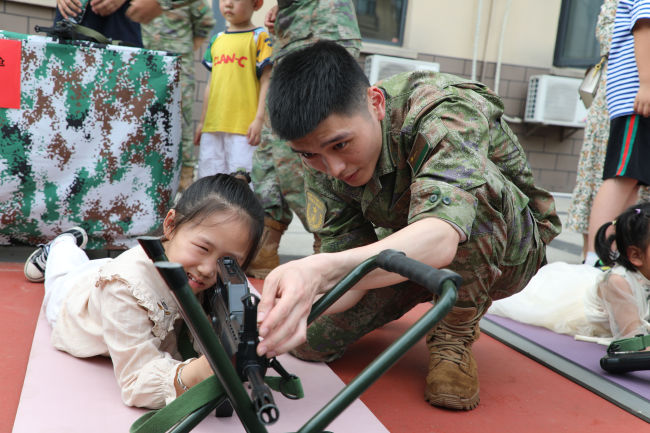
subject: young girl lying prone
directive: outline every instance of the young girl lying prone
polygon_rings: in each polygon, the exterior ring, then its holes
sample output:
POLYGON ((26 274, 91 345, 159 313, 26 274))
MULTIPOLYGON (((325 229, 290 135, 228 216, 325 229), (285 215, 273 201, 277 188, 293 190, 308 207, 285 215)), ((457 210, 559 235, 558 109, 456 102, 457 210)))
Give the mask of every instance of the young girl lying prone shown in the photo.
POLYGON ((650 332, 650 202, 632 206, 618 216, 615 221, 604 224, 599 230, 596 237, 596 251, 603 264, 614 267, 604 272, 588 265, 571 265, 561 262, 552 263, 542 267, 521 292, 510 297, 494 302, 488 312, 529 324, 546 327, 556 332, 577 336, 600 337, 602 343, 650 332), (608 229, 614 233, 607 235, 608 229))
MULTIPOLYGON (((140 246, 133 247, 114 259, 89 260, 82 249, 88 240, 83 228, 74 227, 32 253, 25 265, 25 277, 32 282, 44 281, 45 289, 44 305, 47 318, 52 327, 51 341, 56 348, 77 357, 110 356, 124 403, 131 406, 160 408, 194 385, 211 375, 212 371, 203 356, 182 362, 177 346, 177 336, 181 321, 178 307, 163 279, 140 246)), ((184 192, 175 208, 169 210, 163 224, 163 244, 168 260, 181 264, 187 273, 190 287, 197 294, 216 283, 218 257, 233 256, 243 268, 255 252, 263 227, 263 210, 250 188, 245 182, 224 174, 200 178, 184 192)))

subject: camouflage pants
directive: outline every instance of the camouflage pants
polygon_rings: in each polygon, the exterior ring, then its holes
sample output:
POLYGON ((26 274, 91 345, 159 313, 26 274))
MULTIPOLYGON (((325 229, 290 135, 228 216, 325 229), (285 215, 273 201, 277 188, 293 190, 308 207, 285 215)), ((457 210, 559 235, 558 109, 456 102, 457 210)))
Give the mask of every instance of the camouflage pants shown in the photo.
MULTIPOLYGON (((311 324, 307 331, 307 342, 291 352, 300 359, 329 362, 341 357, 348 346, 366 334, 402 316, 419 303, 435 300, 427 290, 411 282, 405 282, 400 284, 371 290, 353 307, 343 312, 320 317, 311 324)), ((477 307, 479 311, 486 311, 493 300, 504 298, 522 290, 536 272, 545 262, 545 246, 540 238, 536 227, 533 223, 534 238, 522 256, 524 262, 496 265, 493 244, 495 240, 493 234, 472 236, 469 241, 459 246, 456 256, 448 268, 463 277, 463 283, 458 290, 457 307, 477 307)))
MULTIPOLYGON (((194 166, 197 162, 195 154, 194 137, 194 130, 192 117, 193 113, 193 106, 195 99, 195 88, 196 86, 194 74, 194 60, 192 52, 186 52, 179 55, 180 63, 180 71, 181 105, 182 124, 181 125, 181 141, 182 163, 185 166, 194 166)), ((148 34, 143 32, 143 41, 145 46, 149 49, 167 51, 170 47, 166 47, 162 44, 158 45, 146 35, 148 34)))
POLYGON ((253 166, 251 174, 252 183, 256 194, 260 200, 267 215, 274 220, 287 225, 292 221, 292 211, 298 216, 307 231, 308 227, 305 212, 305 194, 302 162, 298 154, 292 151, 286 142, 275 135, 266 121, 262 131, 261 143, 256 149, 253 156, 253 166))

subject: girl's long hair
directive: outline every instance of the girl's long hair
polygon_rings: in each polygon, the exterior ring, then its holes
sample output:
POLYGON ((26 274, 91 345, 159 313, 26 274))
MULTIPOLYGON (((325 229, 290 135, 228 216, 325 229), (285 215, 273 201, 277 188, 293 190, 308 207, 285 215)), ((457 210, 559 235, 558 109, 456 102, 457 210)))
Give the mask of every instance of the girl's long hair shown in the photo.
POLYGON ((246 182, 227 174, 215 174, 217 175, 203 177, 191 184, 182 194, 178 202, 174 207, 176 214, 174 230, 190 222, 197 224, 209 216, 216 213, 232 213, 234 217, 246 219, 249 224, 249 238, 252 243, 241 269, 245 269, 253 258, 256 253, 263 229, 264 223, 264 211, 259 201, 246 182))
POLYGON ((629 261, 628 252, 629 247, 634 246, 644 251, 650 243, 650 203, 640 203, 630 207, 618 216, 615 221, 609 222, 602 225, 597 232, 595 240, 595 249, 597 254, 604 265, 611 266, 618 264, 633 272, 637 268, 629 261), (606 232, 610 226, 614 226, 614 234, 607 236, 606 232))

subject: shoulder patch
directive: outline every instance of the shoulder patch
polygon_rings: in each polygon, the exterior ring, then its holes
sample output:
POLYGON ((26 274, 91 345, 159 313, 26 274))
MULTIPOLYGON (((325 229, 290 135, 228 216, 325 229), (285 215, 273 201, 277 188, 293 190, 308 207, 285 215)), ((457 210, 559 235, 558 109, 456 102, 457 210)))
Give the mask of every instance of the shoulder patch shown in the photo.
POLYGON ((317 194, 310 190, 306 190, 306 196, 307 200, 306 207, 306 216, 309 227, 311 231, 315 231, 321 229, 324 223, 326 210, 326 206, 324 202, 317 194))

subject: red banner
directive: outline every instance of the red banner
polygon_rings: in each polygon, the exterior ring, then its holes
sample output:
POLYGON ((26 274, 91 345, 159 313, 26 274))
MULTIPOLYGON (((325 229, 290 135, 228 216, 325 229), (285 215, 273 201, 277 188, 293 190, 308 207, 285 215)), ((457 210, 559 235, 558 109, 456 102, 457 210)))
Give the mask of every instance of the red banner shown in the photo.
POLYGON ((0 108, 20 108, 20 85, 21 63, 21 41, 15 40, 0 39, 0 81, 2 89, 0 92, 0 108))

